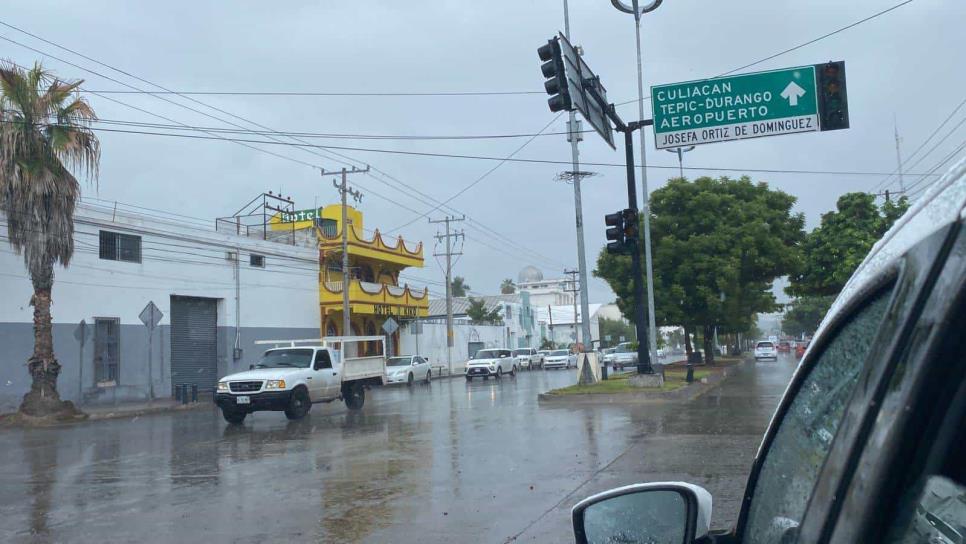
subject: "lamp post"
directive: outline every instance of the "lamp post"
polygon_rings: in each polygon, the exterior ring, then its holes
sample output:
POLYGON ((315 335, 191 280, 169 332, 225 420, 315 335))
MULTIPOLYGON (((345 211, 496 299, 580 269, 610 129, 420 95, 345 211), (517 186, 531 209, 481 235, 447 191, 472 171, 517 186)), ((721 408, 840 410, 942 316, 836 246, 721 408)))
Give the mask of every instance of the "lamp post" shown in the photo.
MULTIPOLYGON (((642 130, 640 139, 641 171, 643 198, 642 214, 643 212, 645 267, 647 282, 647 298, 649 333, 648 337, 649 343, 650 360, 657 360, 656 333, 656 323, 653 284, 653 271, 651 249, 649 202, 649 195, 646 166, 646 149, 644 132, 642 130)), ((636 44, 637 60, 639 121, 644 121, 643 68, 640 28, 641 16, 655 10, 662 4, 663 0, 654 0, 650 3, 642 7, 638 0, 632 0, 631 6, 620 0, 611 0, 612 5, 620 11, 634 15, 636 31, 636 44)))
POLYGON ((665 150, 671 153, 676 153, 679 161, 679 177, 684 180, 683 169, 683 154, 691 151, 695 149, 695 146, 690 146, 682 149, 681 147, 665 150))

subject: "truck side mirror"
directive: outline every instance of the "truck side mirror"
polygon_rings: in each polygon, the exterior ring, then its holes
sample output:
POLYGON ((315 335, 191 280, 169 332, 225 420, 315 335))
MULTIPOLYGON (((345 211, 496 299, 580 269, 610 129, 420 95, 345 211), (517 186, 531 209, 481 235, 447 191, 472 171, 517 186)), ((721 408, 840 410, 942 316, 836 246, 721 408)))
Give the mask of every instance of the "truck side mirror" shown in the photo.
POLYGON ((572 508, 572 520, 576 544, 585 544, 595 542, 623 542, 628 541, 670 544, 693 543, 695 539, 704 537, 709 533, 712 501, 711 496, 703 487, 681 482, 665 482, 659 483, 635 484, 606 491, 583 500, 572 508))

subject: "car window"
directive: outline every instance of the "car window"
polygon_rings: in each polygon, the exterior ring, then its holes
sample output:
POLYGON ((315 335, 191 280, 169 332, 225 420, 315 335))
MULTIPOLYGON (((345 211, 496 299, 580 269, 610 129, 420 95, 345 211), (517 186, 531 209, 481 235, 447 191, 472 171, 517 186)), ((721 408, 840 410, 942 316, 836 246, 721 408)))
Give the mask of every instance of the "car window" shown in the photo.
POLYGON ((758 348, 770 348, 774 345, 770 342, 759 342, 757 345, 758 348))
POLYGON ((332 368, 332 364, 328 352, 325 350, 318 350, 315 356, 314 363, 314 367, 316 370, 323 369, 332 368))
POLYGON ((850 318, 831 341, 805 379, 784 416, 764 461, 756 483, 745 530, 745 542, 754 543, 784 542, 783 535, 796 530, 801 521, 823 463, 829 451, 845 408, 888 305, 888 293, 884 292, 850 318))

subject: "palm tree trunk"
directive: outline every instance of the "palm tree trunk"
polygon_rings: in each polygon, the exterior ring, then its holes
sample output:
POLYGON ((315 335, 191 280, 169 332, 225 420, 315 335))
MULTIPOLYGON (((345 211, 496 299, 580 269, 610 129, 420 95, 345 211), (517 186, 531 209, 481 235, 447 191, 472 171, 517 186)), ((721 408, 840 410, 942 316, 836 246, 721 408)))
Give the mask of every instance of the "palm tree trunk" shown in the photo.
POLYGON ((33 416, 43 416, 61 412, 67 409, 73 412, 73 406, 62 402, 57 391, 56 384, 61 368, 54 355, 53 347, 51 305, 51 291, 53 280, 53 264, 41 265, 41 269, 30 275, 34 289, 30 303, 33 307, 34 333, 34 351, 28 362, 28 370, 32 379, 31 389, 24 397, 19 409, 22 413, 33 416))

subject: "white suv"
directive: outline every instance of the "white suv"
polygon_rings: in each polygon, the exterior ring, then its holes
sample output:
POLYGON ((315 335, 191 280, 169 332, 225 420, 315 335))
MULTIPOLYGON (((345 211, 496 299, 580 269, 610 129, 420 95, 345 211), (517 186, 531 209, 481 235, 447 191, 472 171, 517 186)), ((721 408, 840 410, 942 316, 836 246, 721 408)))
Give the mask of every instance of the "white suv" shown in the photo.
POLYGON ((755 360, 770 359, 777 361, 778 357, 778 352, 774 343, 770 341, 761 341, 756 344, 754 352, 755 360))
POLYGON ((513 350, 512 354, 516 361, 517 366, 522 369, 525 368, 529 370, 534 368, 538 368, 542 367, 544 356, 535 349, 533 348, 520 348, 513 350))
POLYGON ((481 377, 486 380, 492 375, 499 379, 505 374, 515 376, 516 366, 516 360, 513 358, 512 353, 509 349, 484 349, 479 351, 466 363, 465 376, 467 381, 471 381, 473 377, 481 377))

